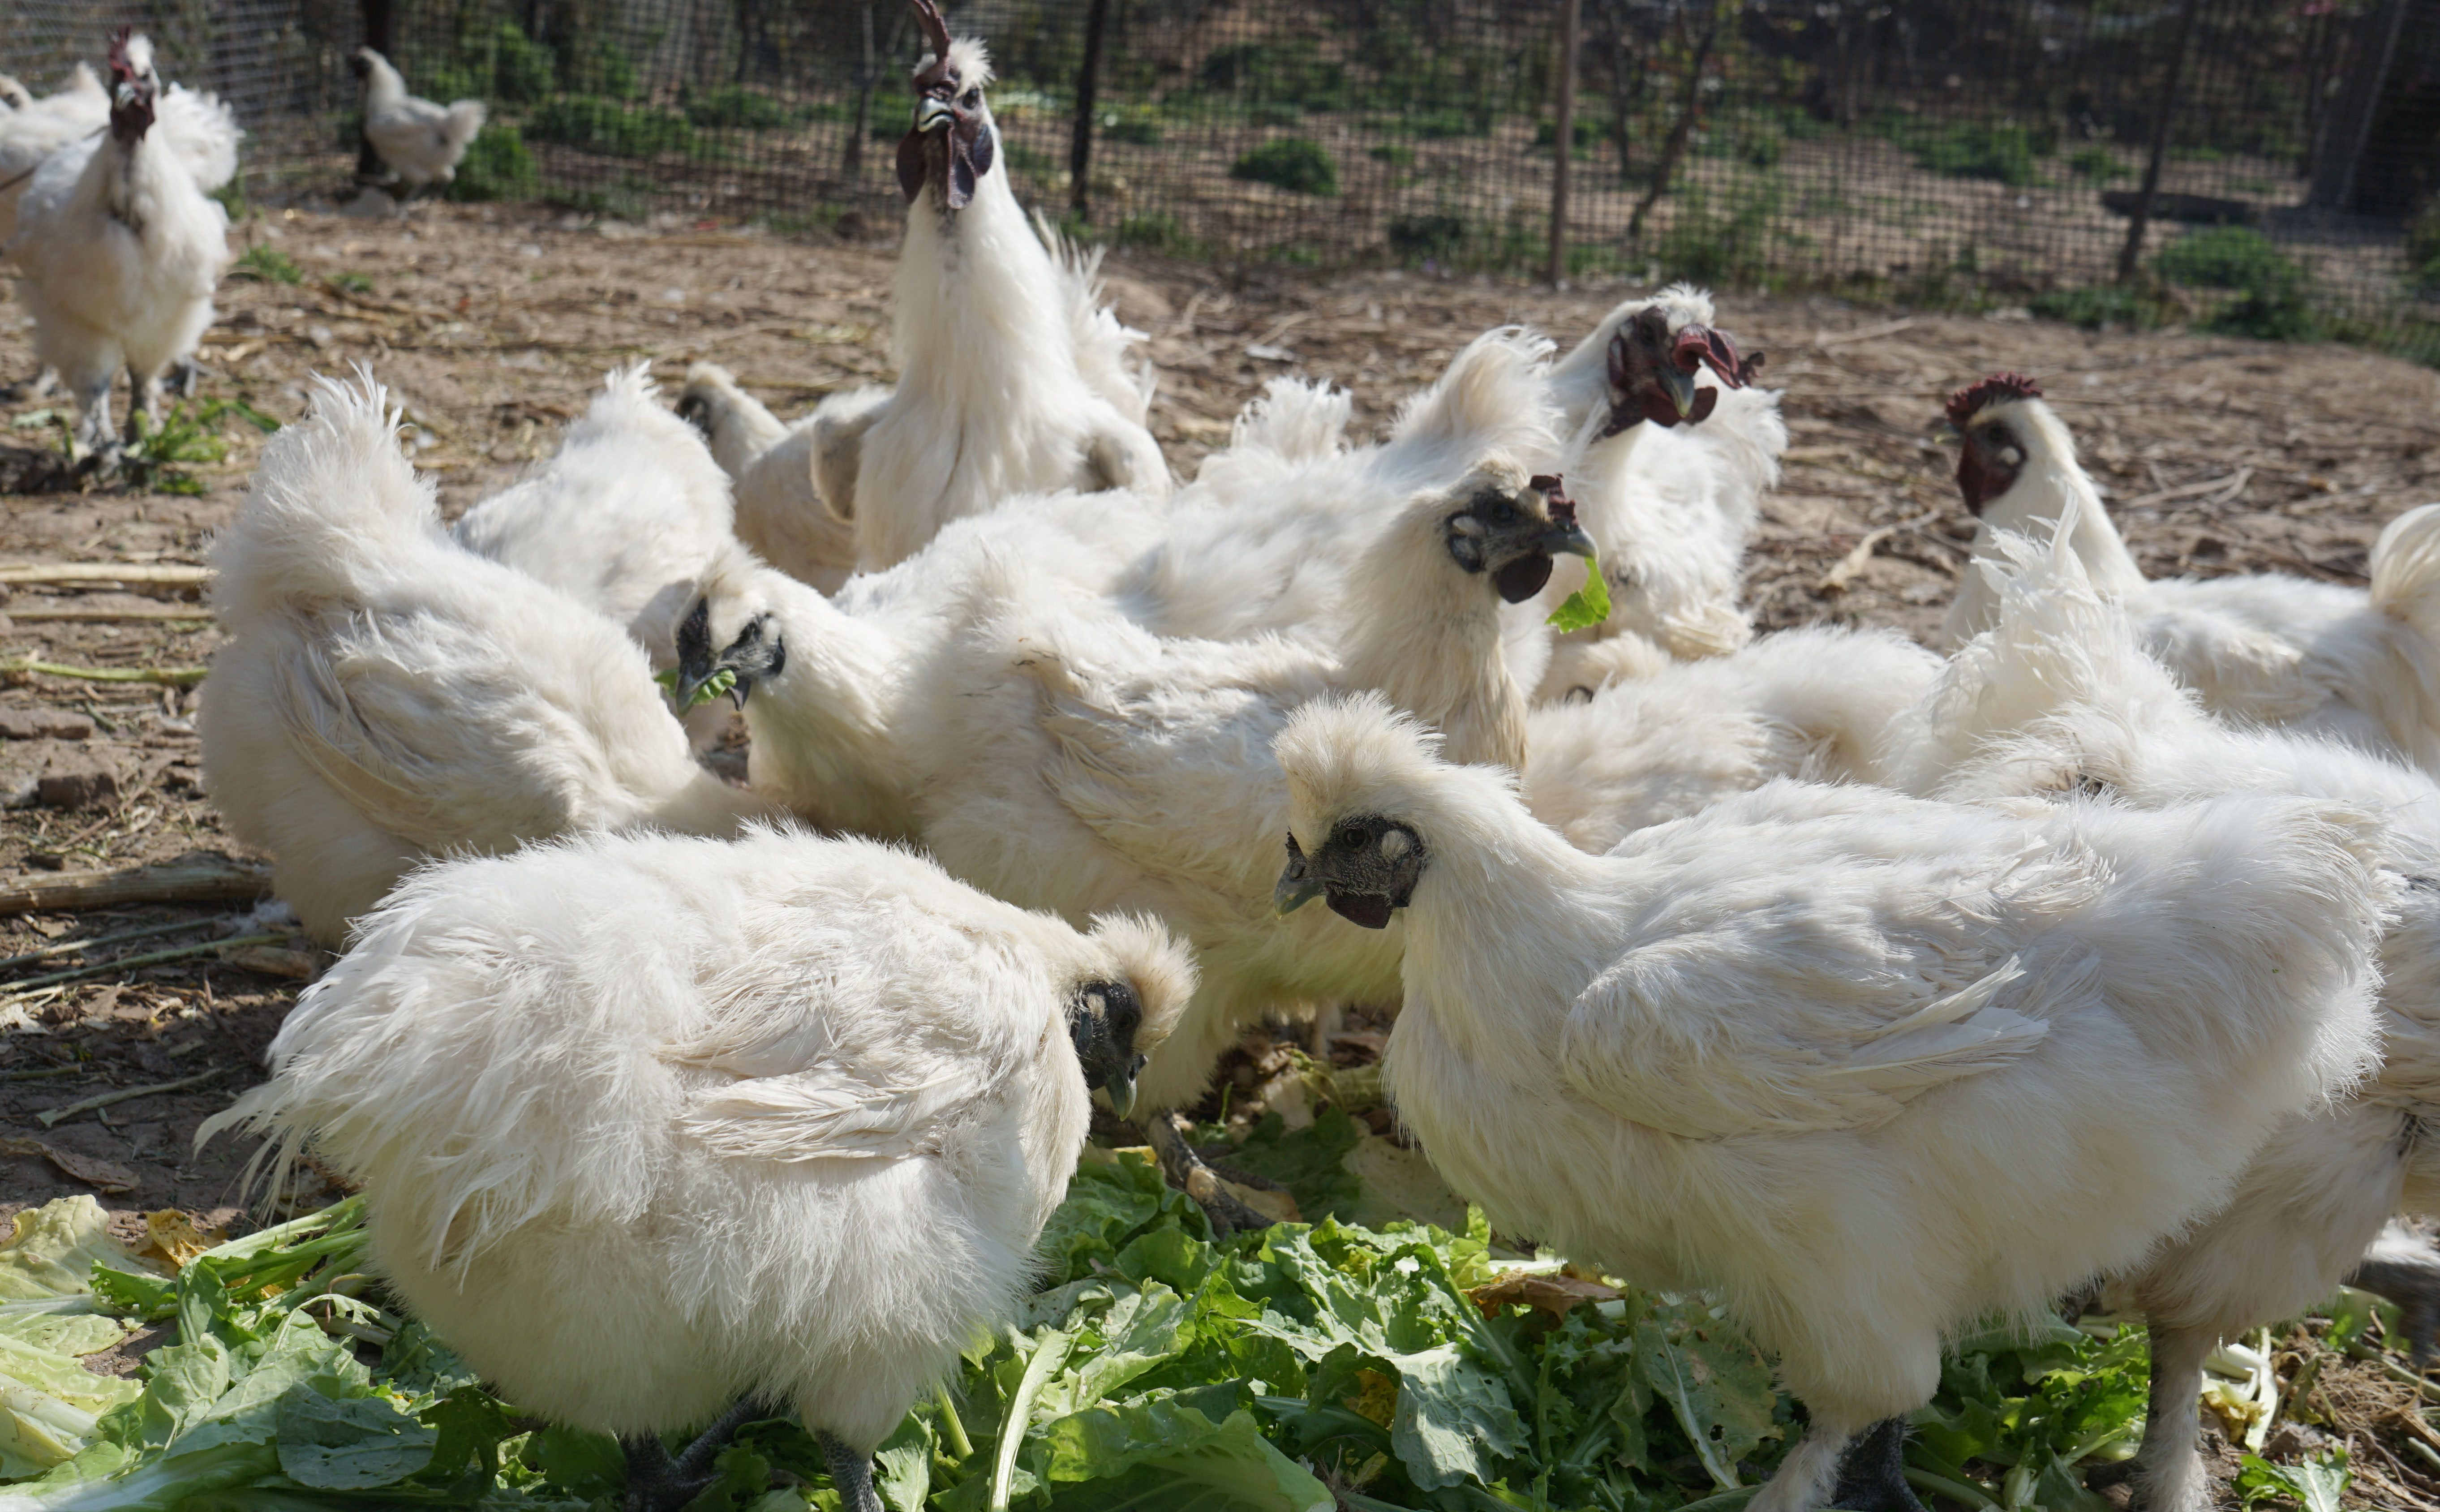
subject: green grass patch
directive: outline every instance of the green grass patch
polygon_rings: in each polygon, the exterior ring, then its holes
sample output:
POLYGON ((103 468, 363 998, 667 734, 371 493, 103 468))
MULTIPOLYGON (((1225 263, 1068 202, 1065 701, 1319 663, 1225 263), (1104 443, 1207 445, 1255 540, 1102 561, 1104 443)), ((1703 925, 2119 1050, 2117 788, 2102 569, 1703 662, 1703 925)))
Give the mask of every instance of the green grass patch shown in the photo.
POLYGON ((522 130, 529 137, 614 155, 641 157, 672 153, 691 153, 699 148, 694 130, 684 116, 661 106, 627 105, 602 96, 578 95, 547 101, 528 117, 522 130))
POLYGON ((303 272, 286 253, 268 243, 259 243, 248 248, 237 259, 230 276, 258 281, 295 285, 302 281, 303 272))
POLYGON ((2191 289, 2233 291, 2234 297, 2221 303, 2199 326, 2209 331, 2276 340, 2318 340, 2327 326, 2315 307, 2313 283, 2307 271, 2259 231, 2245 226, 2224 226, 2190 232, 2166 247, 2154 260, 2155 270, 2168 282, 2191 289))
POLYGON ((1340 192, 1335 162, 1319 142, 1303 137, 1283 137, 1267 142, 1241 155, 1229 170, 1232 178, 1267 184, 1289 191, 1319 197, 1334 196, 1340 192))
POLYGON ((516 126, 504 123, 487 124, 471 145, 447 190, 448 199, 458 202, 518 201, 535 198, 540 192, 540 173, 536 163, 516 126))

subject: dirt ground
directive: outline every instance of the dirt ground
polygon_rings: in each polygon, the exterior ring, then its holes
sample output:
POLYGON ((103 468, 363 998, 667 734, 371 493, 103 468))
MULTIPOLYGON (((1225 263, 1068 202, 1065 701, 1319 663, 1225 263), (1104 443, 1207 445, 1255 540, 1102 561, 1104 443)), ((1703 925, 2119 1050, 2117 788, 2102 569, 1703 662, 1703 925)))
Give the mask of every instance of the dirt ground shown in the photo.
MULTIPOLYGON (((2440 373, 2341 347, 2273 345, 2181 333, 2098 334, 2024 318, 1913 315, 1816 301, 1724 298, 1719 316, 1785 391, 1793 442, 1750 559, 1749 602, 1766 626, 1860 620, 1929 635, 1956 581, 1971 528, 1948 478, 1955 456, 1933 439, 1943 394, 2002 368, 2037 375, 2072 427, 2148 573, 2285 571, 2360 585, 2372 539, 2389 517, 2440 495, 2440 373), (1841 592, 1819 585, 1871 531, 1873 553, 1841 592)), ((404 222, 275 209, 241 233, 292 261, 302 281, 231 278, 205 349, 201 399, 239 398, 283 422, 304 410, 310 375, 367 364, 406 409, 410 445, 453 516, 546 454, 610 367, 646 357, 673 387, 691 359, 718 360, 786 417, 834 387, 886 378, 890 247, 672 223, 644 227, 517 209, 432 206, 404 222)), ((179 1206, 210 1222, 234 1218, 241 1143, 191 1151, 194 1126, 259 1075, 258 1058, 315 959, 241 905, 0 918, 0 952, 11 980, 0 986, 0 1210, 94 1190, 117 1213, 179 1206), (27 990, 35 975, 184 946, 182 957, 27 990), (163 924, 182 927, 80 953, 69 943, 163 924), (167 1084, 44 1125, 37 1113, 167 1084)), ((190 669, 207 665, 217 637, 192 585, 111 586, 17 585, 0 611, 0 884, 210 852, 242 857, 203 792, 191 724, 197 691, 9 670, 29 658, 89 668, 190 669)), ((1572 343, 1630 286, 1567 290, 1383 271, 1315 280, 1285 274, 1231 279, 1207 267, 1116 258, 1108 284, 1162 375, 1153 426, 1182 476, 1228 435, 1229 417, 1271 375, 1303 371, 1351 387, 1368 431, 1484 327, 1523 320, 1572 343)), ((238 506, 261 434, 226 415, 227 459, 192 468, 200 495, 74 490, 59 465, 53 399, 0 405, 0 577, 27 563, 193 564, 238 506)), ((20 311, 0 315, 0 379, 25 377, 35 366, 20 311)))

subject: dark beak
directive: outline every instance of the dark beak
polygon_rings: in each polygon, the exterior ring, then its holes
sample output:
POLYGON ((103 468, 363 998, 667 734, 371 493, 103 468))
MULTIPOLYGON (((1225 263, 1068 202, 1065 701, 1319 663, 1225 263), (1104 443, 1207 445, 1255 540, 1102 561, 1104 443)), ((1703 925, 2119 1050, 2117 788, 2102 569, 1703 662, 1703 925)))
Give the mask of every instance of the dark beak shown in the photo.
POLYGON ((1274 900, 1276 914, 1285 917, 1325 892, 1325 885, 1292 835, 1287 841, 1288 859, 1275 889, 1274 900))
POLYGON ((1565 553, 1581 555, 1589 559, 1596 556, 1596 548, 1588 536, 1576 523, 1555 525, 1537 539, 1536 549, 1547 553, 1565 553))
POLYGON ((1124 1072, 1113 1072, 1104 1081, 1102 1089, 1114 1114, 1121 1119, 1126 1119, 1130 1114, 1137 1099, 1136 1073, 1140 1068, 1142 1057, 1139 1057, 1124 1072))
POLYGON ((1683 420, 1695 409, 1697 390, 1694 373, 1679 370, 1674 364, 1665 362, 1659 365, 1656 376, 1663 390, 1676 408, 1678 417, 1683 420))

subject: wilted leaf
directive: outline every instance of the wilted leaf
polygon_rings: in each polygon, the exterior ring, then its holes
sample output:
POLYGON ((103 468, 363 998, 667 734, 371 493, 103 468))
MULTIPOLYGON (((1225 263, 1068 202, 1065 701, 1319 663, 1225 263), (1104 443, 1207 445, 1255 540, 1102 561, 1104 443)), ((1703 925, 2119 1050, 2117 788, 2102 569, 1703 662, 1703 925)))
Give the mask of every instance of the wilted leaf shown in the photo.
POLYGON ((1723 1489, 1738 1486, 1735 1464, 1766 1439, 1779 1434, 1771 1419, 1775 1397, 1768 1370, 1751 1345, 1724 1325, 1681 1319, 1673 1323, 1644 1321, 1636 1327, 1636 1367, 1657 1395, 1669 1406, 1707 1471, 1723 1489))
POLYGON ((73 1151, 64 1151, 45 1142, 27 1137, 0 1137, 0 1154, 42 1157, 64 1175, 113 1195, 134 1190, 141 1180, 130 1168, 73 1151))
POLYGON ((300 1484, 316 1489, 360 1490, 390 1485, 422 1469, 434 1457, 437 1432, 376 1395, 336 1401, 301 1383, 280 1396, 277 1410, 278 1461, 282 1473, 300 1484))
POLYGON ((1556 1320, 1579 1305, 1620 1299, 1622 1293, 1600 1282, 1563 1272, 1538 1273, 1512 1270, 1468 1291, 1468 1296, 1489 1316, 1498 1316, 1499 1308, 1508 1305, 1527 1305, 1548 1313, 1556 1320))
POLYGON ((40 1299, 89 1292, 89 1272, 97 1262, 126 1271, 148 1269, 108 1234, 106 1215, 93 1197, 79 1196, 58 1199, 15 1215, 13 1236, 0 1244, 0 1301, 40 1299))
POLYGON ((186 1213, 171 1209, 153 1212, 145 1215, 149 1244, 141 1253, 167 1263, 171 1271, 182 1269, 194 1257, 228 1241, 224 1230, 199 1230, 186 1213))
POLYGON ((128 1330, 117 1319, 92 1310, 96 1304, 72 1298, 54 1301, 0 1304, 0 1335, 31 1347, 71 1357, 81 1357, 109 1349, 125 1340, 128 1330))

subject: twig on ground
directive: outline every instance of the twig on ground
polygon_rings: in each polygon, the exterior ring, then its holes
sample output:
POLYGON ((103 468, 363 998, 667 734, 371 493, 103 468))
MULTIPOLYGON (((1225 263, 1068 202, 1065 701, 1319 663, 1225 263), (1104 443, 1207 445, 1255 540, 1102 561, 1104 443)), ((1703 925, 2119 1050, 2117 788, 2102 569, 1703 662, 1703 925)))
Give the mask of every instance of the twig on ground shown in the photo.
POLYGON ((200 860, 28 879, 0 890, 0 915, 31 912, 70 912, 145 903, 254 903, 272 891, 269 869, 225 860, 200 860))
POLYGON ((26 657, 0 660, 0 674, 31 674, 101 682, 140 683, 182 687, 200 685, 207 674, 207 668, 119 668, 83 667, 26 657))
POLYGON ((118 1089, 35 1114, 36 1120, 47 1129, 73 1116, 145 1096, 187 1089, 213 1080, 230 1069, 226 1064, 176 1081, 118 1089))
POLYGON ((288 938, 283 932, 254 934, 124 957, 101 963, 37 976, 8 984, 0 1001, 10 1000, 18 991, 197 956, 246 945, 272 944, 288 938))
POLYGON ((1878 547, 1891 537, 1930 523, 1947 512, 1945 507, 1929 511, 1906 520, 1869 531, 1846 555, 1813 585, 1816 593, 1839 593, 1845 591, 1851 579, 1866 566, 1878 547))

